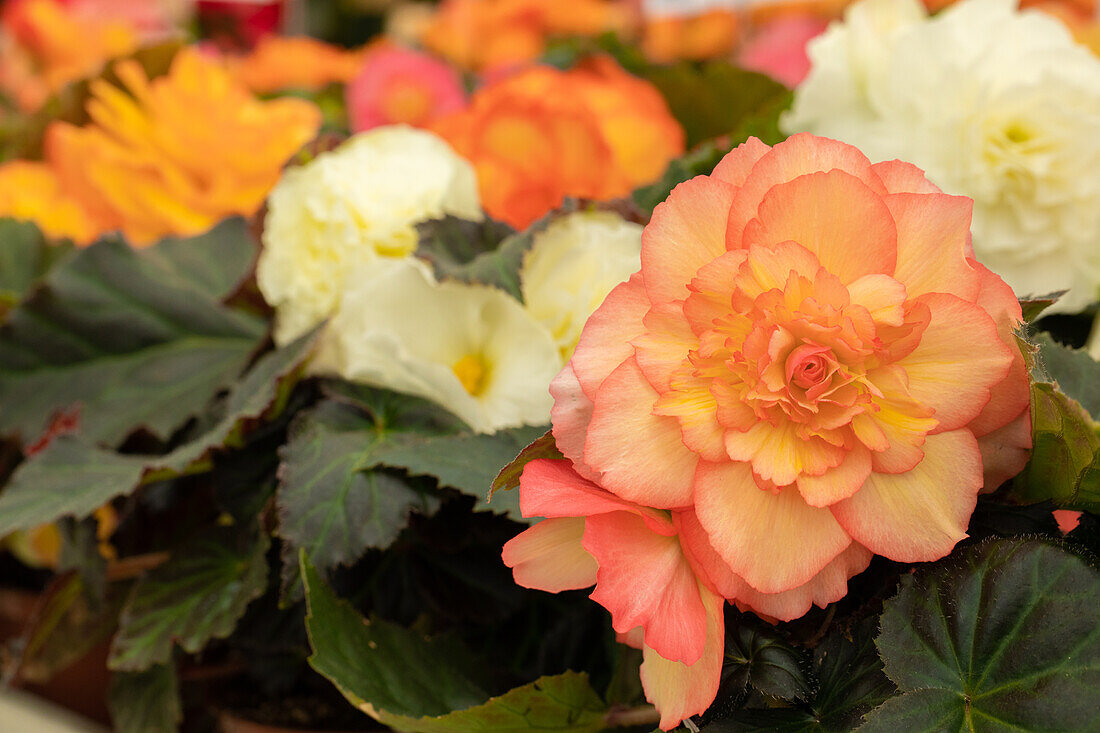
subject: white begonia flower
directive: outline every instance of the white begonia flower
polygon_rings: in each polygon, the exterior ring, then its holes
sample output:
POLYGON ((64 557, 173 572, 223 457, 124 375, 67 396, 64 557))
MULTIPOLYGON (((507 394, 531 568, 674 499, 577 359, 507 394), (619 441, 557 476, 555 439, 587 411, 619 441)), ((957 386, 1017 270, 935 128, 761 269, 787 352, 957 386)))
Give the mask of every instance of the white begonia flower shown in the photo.
POLYGON ((269 196, 262 250, 257 267, 257 283, 267 302, 276 309, 275 343, 288 343, 334 313, 344 291, 348 274, 379 260, 408 257, 418 245, 416 223, 450 214, 473 220, 482 219, 475 170, 435 134, 402 125, 377 128, 355 136, 304 165, 287 170, 269 196))
POLYGON ((813 67, 780 125, 787 133, 806 131, 854 144, 875 161, 899 159, 917 164, 944 192, 974 198, 973 243, 977 259, 1004 278, 1020 296, 1070 289, 1051 311, 1075 312, 1097 299, 1100 282, 1100 76, 1100 60, 1074 41, 1061 22, 1035 11, 1017 12, 1013 0, 965 0, 930 19, 916 0, 865 0, 848 8, 844 23, 835 23, 807 48, 813 67))
POLYGON ((558 350, 548 331, 528 314, 518 301, 497 288, 453 282, 436 283, 422 263, 412 258, 384 261, 361 269, 350 282, 336 315, 329 323, 320 359, 346 379, 424 397, 448 409, 478 432, 490 432, 507 427, 548 422, 552 401, 547 387, 562 366, 558 350))
POLYGON ((520 275, 522 295, 528 311, 551 332, 560 350, 563 365, 571 357, 585 322, 612 289, 640 269, 641 234, 643 227, 608 211, 575 212, 556 220, 536 236, 531 248, 525 255, 520 275))

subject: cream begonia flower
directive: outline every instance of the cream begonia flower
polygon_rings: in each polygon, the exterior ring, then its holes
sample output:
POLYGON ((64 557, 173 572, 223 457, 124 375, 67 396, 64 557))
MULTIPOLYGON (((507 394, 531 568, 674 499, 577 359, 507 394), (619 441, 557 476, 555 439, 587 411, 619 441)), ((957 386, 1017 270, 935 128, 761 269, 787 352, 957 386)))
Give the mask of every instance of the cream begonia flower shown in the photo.
POLYGON ((381 259, 406 258, 418 244, 416 223, 449 214, 475 220, 482 219, 475 171, 435 134, 405 126, 386 126, 353 137, 334 150, 322 154, 305 165, 288 170, 269 196, 262 251, 257 268, 257 282, 264 297, 276 310, 275 342, 280 345, 291 341, 334 313, 346 286, 347 275, 381 259))
POLYGON ((558 350, 548 331, 525 311, 520 303, 497 288, 453 282, 436 283, 423 263, 413 258, 385 260, 357 272, 344 295, 337 315, 330 321, 320 360, 346 379, 420 396, 444 406, 478 432, 490 432, 507 427, 548 422, 552 401, 547 387, 562 366, 558 350))
POLYGON ((529 313, 550 330, 559 348, 563 364, 571 357, 585 322, 615 286, 625 281, 640 268, 641 226, 606 210, 572 213, 557 220, 536 236, 532 247, 525 256, 521 272, 522 294, 529 313))
POLYGON ((966 0, 931 18, 917 0, 866 0, 850 7, 844 19, 808 46, 813 70, 796 93, 794 105, 780 124, 786 132, 807 131, 857 145, 873 160, 903 159, 918 165, 942 191, 974 198, 973 245, 978 259, 1004 278, 1019 295, 1037 295, 1068 288, 1070 292, 1051 310, 1074 312, 1096 300, 1100 279, 1100 147, 1100 60, 1076 43, 1061 22, 1036 11, 1017 11, 1012 0, 966 0))

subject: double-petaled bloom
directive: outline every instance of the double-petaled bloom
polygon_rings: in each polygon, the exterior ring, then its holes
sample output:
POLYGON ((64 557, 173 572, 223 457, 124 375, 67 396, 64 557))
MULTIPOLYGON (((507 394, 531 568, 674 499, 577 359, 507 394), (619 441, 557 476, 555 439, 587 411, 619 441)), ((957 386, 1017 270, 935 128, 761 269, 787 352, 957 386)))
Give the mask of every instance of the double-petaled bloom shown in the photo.
POLYGON ((521 481, 521 506, 526 516, 550 517, 507 544, 504 557, 521 584, 553 591, 596 584, 592 597, 611 611, 614 627, 646 648, 643 683, 666 728, 711 704, 721 667, 722 598, 771 619, 792 619, 844 596, 849 577, 865 569, 874 553, 903 562, 938 560, 963 539, 982 485, 994 488, 1023 467, 1030 444, 1027 376, 1013 334, 1021 312, 1010 287, 973 259, 969 238, 972 201, 940 192, 912 165, 896 161, 873 164, 854 147, 803 133, 772 148, 753 138, 728 155, 711 174, 684 182, 658 207, 643 234, 641 270, 613 291, 586 324, 574 356, 553 384, 553 434, 565 460, 528 463, 521 481))

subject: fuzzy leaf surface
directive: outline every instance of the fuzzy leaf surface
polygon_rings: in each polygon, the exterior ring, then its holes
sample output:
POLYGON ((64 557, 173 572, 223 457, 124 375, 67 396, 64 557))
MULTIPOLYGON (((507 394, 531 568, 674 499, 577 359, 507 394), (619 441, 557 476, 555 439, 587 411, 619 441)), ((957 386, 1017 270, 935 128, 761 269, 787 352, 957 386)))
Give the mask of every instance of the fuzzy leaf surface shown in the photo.
POLYGON ((167 562, 151 571, 136 583, 120 617, 119 629, 112 642, 108 665, 113 670, 137 672, 170 662, 173 647, 176 643, 186 652, 197 653, 212 639, 229 637, 250 602, 261 595, 267 587, 268 568, 265 556, 270 544, 268 534, 254 530, 231 527, 211 530, 181 545, 167 562))
POLYGON ((1100 628, 1096 623, 1096 610, 1100 603, 1100 573, 1077 556, 1039 540, 999 539, 981 543, 903 577, 898 595, 885 603, 877 645, 884 661, 885 671, 903 693, 871 713, 861 731, 920 731, 1027 730, 1032 731, 1091 730, 1100 718, 1100 628))
MULTIPOLYGON (((203 411, 214 396, 237 380, 266 332, 262 320, 222 306, 209 285, 198 286, 194 269, 183 265, 177 273, 176 261, 186 248, 169 243, 138 252, 112 237, 82 250, 49 271, 40 287, 10 313, 0 330, 0 432, 16 434, 29 443, 41 434, 55 413, 79 404, 83 407, 80 431, 92 443, 116 446, 139 427, 164 440, 189 418, 203 411)), ((213 270, 225 264, 223 280, 234 279, 233 256, 223 257, 199 244, 196 249, 208 252, 213 270)))
POLYGON ((464 733, 471 730, 486 733, 516 733, 533 730, 556 731, 563 733, 593 733, 603 729, 606 706, 588 683, 586 675, 571 672, 544 678, 492 698, 461 671, 471 660, 463 659, 460 648, 444 639, 427 639, 417 633, 385 621, 364 618, 348 604, 335 596, 303 554, 301 570, 305 585, 308 610, 306 622, 313 654, 309 660, 314 669, 331 681, 356 707, 396 730, 423 733, 464 733))
POLYGON ((172 476, 188 470, 212 450, 221 447, 247 421, 261 418, 276 402, 282 387, 297 376, 298 369, 309 355, 315 334, 307 334, 295 342, 261 357, 229 394, 221 417, 204 433, 164 455, 124 455, 92 445, 81 436, 63 435, 53 440, 49 446, 17 469, 0 495, 0 537, 14 530, 28 528, 66 516, 84 518, 115 497, 130 494, 144 481, 172 476))

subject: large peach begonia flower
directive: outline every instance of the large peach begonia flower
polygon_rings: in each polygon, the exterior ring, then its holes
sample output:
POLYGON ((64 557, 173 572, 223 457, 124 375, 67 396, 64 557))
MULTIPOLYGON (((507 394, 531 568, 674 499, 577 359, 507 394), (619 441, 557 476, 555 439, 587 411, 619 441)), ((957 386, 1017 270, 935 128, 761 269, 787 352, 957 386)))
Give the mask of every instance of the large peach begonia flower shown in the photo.
POLYGON ((571 196, 601 200, 625 195, 634 187, 658 178, 669 161, 684 151, 684 134, 654 86, 625 72, 610 58, 599 57, 565 72, 546 66, 535 66, 491 83, 474 93, 468 108, 438 120, 432 127, 476 167, 483 204, 489 214, 521 229, 571 196))
POLYGON ((174 58, 169 74, 150 81, 136 61, 122 60, 114 67, 125 91, 101 79, 93 80, 87 110, 93 122, 81 128, 59 121, 47 128, 44 156, 58 174, 64 188, 86 205, 105 230, 119 229, 134 246, 146 245, 166 235, 194 235, 231 215, 255 213, 280 175, 281 167, 320 128, 320 113, 316 106, 299 98, 260 102, 217 63, 186 47, 174 58))
MULTIPOLYGON (((604 564, 588 531, 596 514, 569 497, 571 491, 598 491, 670 518, 682 554, 703 587, 766 617, 789 620, 844 596, 848 578, 865 569, 873 553, 906 563, 943 558, 963 537, 983 484, 991 489, 1023 468, 1030 443, 1028 379, 1012 333, 1021 311, 1011 289, 973 258, 968 239, 972 201, 940 192, 914 166, 896 161, 873 164, 854 147, 803 133, 772 148, 753 138, 725 157, 712 174, 682 183, 656 211, 642 238, 641 270, 611 293, 586 324, 572 360, 551 385, 553 431, 559 450, 572 463, 558 468, 552 481, 532 462, 521 479, 521 507, 527 515, 584 517, 582 541, 598 566, 596 600, 611 610, 617 631, 627 631, 614 609, 630 602, 633 585, 619 582, 632 570, 604 564), (538 506, 522 505, 525 492, 545 497, 538 506)), ((694 613, 694 631, 656 653, 668 661, 691 662, 706 643, 700 614, 694 613)), ((676 699, 666 690, 683 683, 685 670, 673 671, 646 686, 651 699, 676 699)), ((553 590, 554 579, 537 572, 516 574, 521 584, 553 590)), ((633 615, 646 634, 670 612, 633 615)), ((698 700, 670 717, 699 713, 710 703, 698 700)), ((513 541, 512 554, 534 541, 530 530, 513 541)), ((636 552, 625 539, 614 562, 636 552)))

